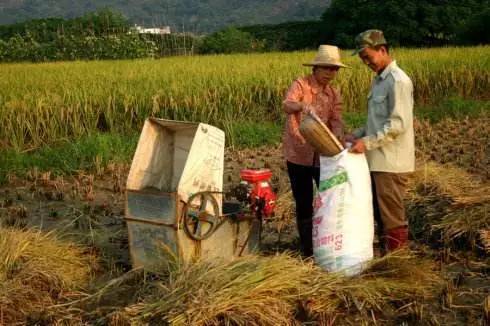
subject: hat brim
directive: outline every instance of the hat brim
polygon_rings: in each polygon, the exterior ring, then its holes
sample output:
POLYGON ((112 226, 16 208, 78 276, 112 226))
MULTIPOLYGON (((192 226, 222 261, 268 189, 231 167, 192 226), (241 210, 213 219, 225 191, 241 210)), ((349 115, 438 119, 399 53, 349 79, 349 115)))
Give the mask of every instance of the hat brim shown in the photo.
POLYGON ((366 47, 356 48, 351 54, 351 56, 353 56, 357 55, 362 51, 367 48, 368 48, 368 46, 364 46, 366 47))
POLYGON ((366 45, 362 47, 358 48, 357 48, 353 51, 351 55, 353 55, 351 56, 357 55, 365 49, 370 48, 374 48, 374 47, 379 45, 383 45, 387 46, 389 44, 387 43, 379 43, 381 44, 377 44, 374 46, 366 45))
POLYGON ((350 68, 350 67, 346 65, 341 63, 335 64, 317 63, 304 63, 303 66, 313 66, 330 67, 335 67, 350 68))

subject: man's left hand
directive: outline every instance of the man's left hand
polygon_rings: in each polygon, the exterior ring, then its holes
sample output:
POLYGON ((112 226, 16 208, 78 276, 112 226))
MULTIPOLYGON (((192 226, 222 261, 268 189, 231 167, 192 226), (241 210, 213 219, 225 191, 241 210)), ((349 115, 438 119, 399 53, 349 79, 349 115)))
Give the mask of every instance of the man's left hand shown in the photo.
POLYGON ((356 139, 354 143, 349 150, 349 152, 356 153, 360 153, 358 154, 364 153, 366 152, 366 148, 365 144, 362 139, 356 139))

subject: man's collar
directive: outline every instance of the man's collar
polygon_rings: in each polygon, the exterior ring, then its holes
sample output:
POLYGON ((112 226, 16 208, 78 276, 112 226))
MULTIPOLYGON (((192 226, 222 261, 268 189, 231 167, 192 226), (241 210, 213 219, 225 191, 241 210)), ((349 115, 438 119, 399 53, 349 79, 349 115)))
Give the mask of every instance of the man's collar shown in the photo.
POLYGON ((388 64, 382 72, 382 73, 377 76, 377 79, 384 80, 391 71, 396 67, 397 67, 396 62, 394 59, 390 64, 388 64))

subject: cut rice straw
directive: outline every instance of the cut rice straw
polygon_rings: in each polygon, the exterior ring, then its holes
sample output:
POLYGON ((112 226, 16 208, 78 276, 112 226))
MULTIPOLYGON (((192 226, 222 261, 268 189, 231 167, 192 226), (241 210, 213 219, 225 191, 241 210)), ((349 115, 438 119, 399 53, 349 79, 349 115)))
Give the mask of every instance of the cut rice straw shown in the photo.
MULTIPOLYGON (((95 264, 95 259, 81 248, 60 240, 53 234, 45 234, 35 231, 0 228, 0 325, 11 325, 25 322, 27 318, 49 314, 57 314, 53 311, 49 311, 45 308, 64 300, 71 300, 83 294, 79 291, 86 287, 91 277, 91 271, 95 264)), ((62 314, 67 315, 66 310, 62 314)))
POLYGON ((490 206, 490 185, 484 182, 475 176, 451 165, 440 165, 434 162, 428 162, 423 168, 416 172, 410 184, 409 201, 409 206, 412 213, 411 220, 413 221, 412 226, 423 224, 423 228, 432 233, 441 234, 445 245, 449 245, 458 239, 463 239, 469 247, 475 247, 477 239, 481 239, 481 232, 490 229, 490 221, 488 213, 490 206))
MULTIPOLYGON (((328 273, 322 270, 310 260, 305 261, 286 253, 270 257, 252 256, 243 257, 231 262, 217 261, 200 261, 186 265, 180 265, 168 275, 155 278, 152 282, 136 282, 140 290, 140 298, 129 304, 105 314, 106 322, 112 321, 114 325, 135 324, 206 325, 298 325, 303 321, 335 320, 341 323, 361 318, 371 319, 373 314, 384 316, 386 312, 398 310, 398 316, 409 313, 402 308, 414 301, 428 300, 437 294, 437 289, 441 283, 441 277, 435 270, 434 263, 417 257, 411 252, 401 251, 372 262, 366 272, 356 277, 347 278, 340 273, 328 273), (307 314, 300 318, 300 310, 307 314)), ((112 296, 111 291, 107 291, 100 297, 103 301, 112 296)))
POLYGON ((483 183, 481 179, 468 173, 461 169, 449 164, 443 165, 430 161, 425 164, 415 173, 413 178, 410 183, 409 188, 416 190, 418 186, 423 188, 425 196, 446 196, 452 199, 452 205, 457 206, 462 206, 482 203, 490 201, 490 184, 483 183))

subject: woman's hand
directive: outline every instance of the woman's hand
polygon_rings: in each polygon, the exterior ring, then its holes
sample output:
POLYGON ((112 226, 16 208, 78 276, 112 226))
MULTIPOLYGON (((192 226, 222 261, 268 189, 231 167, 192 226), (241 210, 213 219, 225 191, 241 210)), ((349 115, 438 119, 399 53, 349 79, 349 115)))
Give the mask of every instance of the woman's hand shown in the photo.
POLYGON ((343 139, 345 143, 349 143, 353 144, 355 142, 356 138, 353 134, 346 134, 343 139))
POLYGON ((314 108, 313 106, 309 104, 303 103, 303 107, 302 112, 306 114, 311 113, 309 112, 314 112, 314 108))
POLYGON ((283 108, 286 113, 290 114, 294 114, 300 112, 306 113, 313 112, 314 112, 314 106, 311 105, 304 102, 303 102, 284 101, 283 104, 283 108))
POLYGON ((283 103, 283 108, 285 112, 289 114, 294 114, 303 111, 303 102, 285 101, 283 103))

